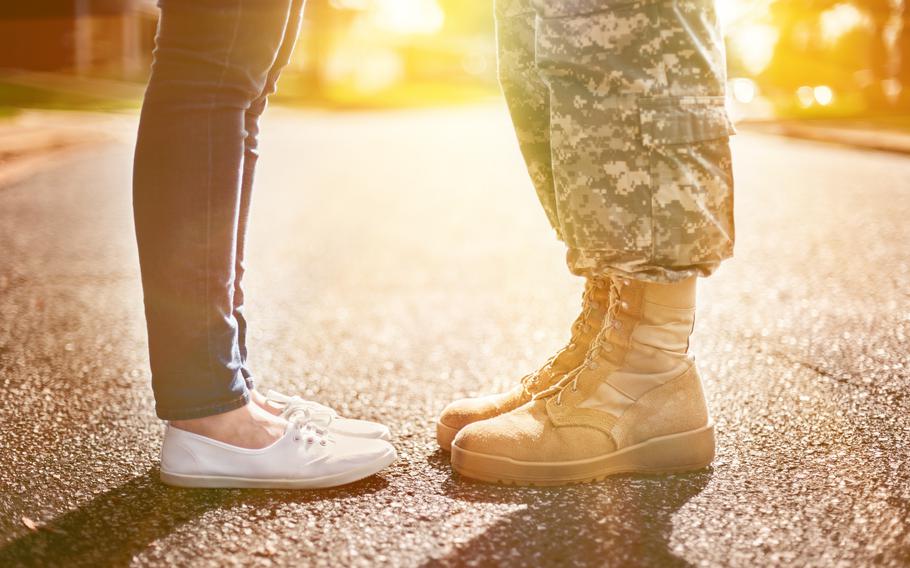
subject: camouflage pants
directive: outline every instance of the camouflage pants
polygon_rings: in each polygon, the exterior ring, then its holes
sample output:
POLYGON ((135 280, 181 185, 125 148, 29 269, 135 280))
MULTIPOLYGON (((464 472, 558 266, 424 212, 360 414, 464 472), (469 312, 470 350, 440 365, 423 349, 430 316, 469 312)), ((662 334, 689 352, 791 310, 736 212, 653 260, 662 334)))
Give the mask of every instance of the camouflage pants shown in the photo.
POLYGON ((654 281, 673 282, 695 274, 706 276, 733 253, 733 185, 729 137, 734 132, 724 107, 725 75, 724 47, 712 0, 497 0, 497 30, 499 49, 499 75, 527 167, 549 221, 568 247, 568 267, 577 275, 594 276, 616 273, 654 281))

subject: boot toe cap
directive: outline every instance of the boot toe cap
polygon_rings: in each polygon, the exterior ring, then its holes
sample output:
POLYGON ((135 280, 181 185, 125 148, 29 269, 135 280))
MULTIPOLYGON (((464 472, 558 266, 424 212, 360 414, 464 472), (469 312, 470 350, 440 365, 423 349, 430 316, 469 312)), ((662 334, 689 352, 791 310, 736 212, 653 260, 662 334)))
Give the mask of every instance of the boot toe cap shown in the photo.
POLYGON ((470 424, 488 419, 518 407, 522 403, 523 392, 518 389, 505 393, 473 398, 467 398, 456 400, 445 407, 438 420, 442 424, 450 429, 460 430, 470 424))
POLYGON ((544 401, 533 401, 517 409, 496 417, 471 424, 462 429, 453 441, 453 445, 464 451, 530 462, 567 461, 591 458, 615 451, 615 444, 609 435, 597 429, 583 426, 571 426, 557 427, 547 418, 544 401))

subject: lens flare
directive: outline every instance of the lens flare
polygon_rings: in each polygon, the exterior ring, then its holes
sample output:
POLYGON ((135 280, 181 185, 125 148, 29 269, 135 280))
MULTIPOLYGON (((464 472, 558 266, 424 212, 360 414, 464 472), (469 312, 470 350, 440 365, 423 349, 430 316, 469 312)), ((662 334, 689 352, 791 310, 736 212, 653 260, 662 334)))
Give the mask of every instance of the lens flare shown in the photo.
POLYGON ((732 80, 731 84, 731 88, 734 99, 738 102, 744 104, 748 104, 753 102, 757 95, 757 88, 753 80, 745 78, 737 78, 732 80))
POLYGON ((808 108, 814 105, 816 101, 815 98, 814 89, 809 86, 802 86, 797 89, 796 94, 798 100, 800 105, 804 108, 808 108))
POLYGON ((813 88, 813 97, 818 104, 822 106, 828 106, 834 101, 834 93, 831 87, 823 85, 813 88))

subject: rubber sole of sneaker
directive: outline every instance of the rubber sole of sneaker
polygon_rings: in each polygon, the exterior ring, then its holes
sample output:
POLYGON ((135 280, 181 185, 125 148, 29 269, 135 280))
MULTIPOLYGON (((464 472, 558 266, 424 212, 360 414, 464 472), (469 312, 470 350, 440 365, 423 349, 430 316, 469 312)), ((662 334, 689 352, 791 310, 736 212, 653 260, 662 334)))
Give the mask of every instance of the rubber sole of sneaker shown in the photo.
POLYGON ((715 454, 715 440, 713 423, 702 428, 677 434, 654 438, 606 455, 583 460, 563 462, 529 462, 464 450, 456 445, 452 446, 451 461, 453 469, 463 476, 484 482, 509 485, 548 486, 587 483, 602 480, 610 476, 624 473, 665 474, 699 470, 710 466, 715 454))
POLYGON ((265 479, 223 476, 188 475, 160 471, 161 482, 171 486, 187 488, 248 488, 271 489, 315 489, 335 487, 348 484, 374 475, 395 461, 397 457, 397 452, 393 449, 370 463, 343 473, 315 478, 301 479, 265 479))
POLYGON ((440 422, 436 422, 436 437, 438 444, 443 451, 449 452, 451 451, 452 443, 459 430, 445 425, 440 422))

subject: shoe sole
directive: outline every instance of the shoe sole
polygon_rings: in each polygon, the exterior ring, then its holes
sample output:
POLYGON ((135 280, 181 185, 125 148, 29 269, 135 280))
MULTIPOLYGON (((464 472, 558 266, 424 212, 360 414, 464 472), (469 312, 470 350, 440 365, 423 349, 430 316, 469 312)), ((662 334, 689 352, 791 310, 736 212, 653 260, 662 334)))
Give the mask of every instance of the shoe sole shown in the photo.
POLYGON ((438 444, 443 451, 450 452, 452 447, 452 443, 459 430, 445 425, 440 422, 436 422, 436 438, 438 444))
POLYGON ((172 473, 161 470, 160 477, 162 482, 171 486, 187 488, 248 488, 271 489, 318 489, 335 487, 348 484, 372 476, 388 466, 396 460, 398 454, 392 449, 386 454, 374 461, 356 469, 333 475, 315 478, 299 479, 266 479, 224 476, 191 475, 172 473))
POLYGON ((451 462, 454 470, 466 477, 490 483, 513 485, 547 486, 586 483, 602 480, 610 476, 625 473, 658 474, 676 473, 703 469, 712 463, 715 453, 715 440, 713 423, 702 428, 677 434, 654 438, 604 456, 583 460, 563 462, 529 462, 464 450, 456 445, 452 445, 451 462))

